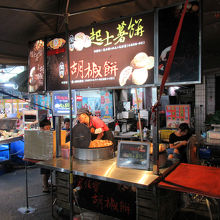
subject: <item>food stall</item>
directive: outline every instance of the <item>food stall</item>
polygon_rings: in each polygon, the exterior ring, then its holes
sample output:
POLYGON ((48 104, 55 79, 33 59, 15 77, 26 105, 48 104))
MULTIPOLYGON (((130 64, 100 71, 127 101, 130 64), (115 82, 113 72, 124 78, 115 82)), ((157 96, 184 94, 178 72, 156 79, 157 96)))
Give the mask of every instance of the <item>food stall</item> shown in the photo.
MULTIPOLYGON (((71 127, 71 131, 76 130, 70 133, 70 151, 69 158, 56 158, 36 163, 41 167, 56 171, 57 194, 54 202, 63 209, 67 209, 72 219, 73 215, 73 199, 78 207, 86 209, 90 208, 94 211, 124 219, 169 219, 177 207, 179 193, 174 191, 159 188, 157 184, 161 178, 171 172, 176 166, 162 169, 159 164, 158 129, 158 117, 156 113, 153 119, 153 171, 150 167, 150 145, 143 142, 119 142, 126 145, 126 152, 121 154, 122 147, 118 147, 118 158, 115 157, 111 146, 89 148, 90 144, 89 131, 83 128, 71 127), (119 162, 122 156, 125 166, 121 166, 119 162), (87 195, 86 201, 81 201, 83 195, 87 195), (107 151, 107 157, 100 158, 100 155, 104 155, 107 151), (125 194, 130 195, 131 204, 125 194), (119 198, 113 192, 117 191, 119 198), (140 166, 129 166, 135 164, 140 166), (100 153, 103 149, 105 153, 100 153)), ((88 89, 119 88, 158 87, 160 83, 160 76, 166 75, 168 71, 158 73, 159 59, 157 52, 161 51, 161 67, 165 64, 167 48, 172 42, 165 40, 170 38, 170 34, 165 28, 166 15, 172 13, 177 14, 173 7, 143 14, 119 19, 108 24, 98 24, 75 31, 69 31, 66 27, 66 36, 60 34, 46 38, 44 43, 46 51, 41 54, 47 54, 47 67, 43 67, 47 72, 47 90, 51 91, 58 90, 69 90, 68 96, 71 119, 73 114, 72 97, 71 89, 77 90, 88 89)), ((187 14, 185 20, 191 25, 184 25, 183 31, 189 38, 182 37, 183 41, 177 53, 174 70, 168 79, 168 85, 176 84, 201 83, 200 68, 200 58, 197 54, 199 50, 199 41, 189 39, 193 32, 193 38, 199 39, 199 17, 198 12, 193 12, 193 16, 187 14), (190 52, 190 57, 186 56, 183 60, 182 56, 190 52), (190 75, 183 74, 186 67, 190 75), (184 51, 185 46, 192 51, 184 51), (194 30, 187 31, 193 25, 194 30), (196 62, 191 62, 193 56, 196 62), (193 43, 193 47, 189 46, 193 43)), ((187 0, 183 12, 178 11, 182 23, 186 10, 187 0)), ((33 79, 35 74, 42 78, 42 72, 30 74, 33 79)), ((172 26, 171 34, 176 30, 176 25, 172 26)), ((166 79, 160 84, 164 87, 166 79)), ((139 124, 141 138, 141 123, 139 124)), ((178 15, 174 20, 179 21, 178 15)), ((199 4, 195 0, 192 4, 199 4)), ((31 51, 30 55, 35 58, 31 51)), ((138 119, 140 123, 140 112, 138 119)), ((37 45, 34 41, 32 45, 37 45)), ((34 46, 34 50, 38 49, 34 46)))
MULTIPOLYGON (((9 161, 11 158, 11 153, 14 152, 14 148, 16 148, 16 142, 21 142, 19 141, 23 140, 23 131, 21 130, 16 130, 17 126, 17 120, 19 119, 13 118, 3 118, 5 119, 0 119, 0 162, 2 162, 9 161)), ((17 154, 23 156, 23 149, 18 148, 18 150, 17 154)))

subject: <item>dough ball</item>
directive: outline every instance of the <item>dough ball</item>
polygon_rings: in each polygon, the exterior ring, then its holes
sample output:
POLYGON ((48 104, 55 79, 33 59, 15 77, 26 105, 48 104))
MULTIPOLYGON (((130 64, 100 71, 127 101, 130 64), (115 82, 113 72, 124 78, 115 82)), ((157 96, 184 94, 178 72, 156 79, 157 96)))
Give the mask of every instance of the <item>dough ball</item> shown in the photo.
POLYGON ((132 73, 132 82, 136 85, 142 85, 147 81, 148 77, 148 72, 147 68, 143 68, 139 69, 135 69, 132 73))
POLYGON ((121 72, 119 78, 119 82, 120 86, 124 86, 132 73, 132 67, 130 66, 128 66, 124 68, 121 72))
POLYGON ((146 53, 142 52, 139 53, 135 56, 131 62, 131 65, 134 69, 143 68, 147 65, 148 59, 148 57, 146 53))

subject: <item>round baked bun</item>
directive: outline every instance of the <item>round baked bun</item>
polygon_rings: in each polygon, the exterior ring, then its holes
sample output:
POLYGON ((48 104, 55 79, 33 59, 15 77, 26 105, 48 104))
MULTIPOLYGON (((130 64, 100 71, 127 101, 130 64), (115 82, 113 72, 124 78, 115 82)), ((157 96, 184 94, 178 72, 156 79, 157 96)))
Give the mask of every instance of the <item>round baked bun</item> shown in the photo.
POLYGON ((154 57, 152 56, 148 56, 148 58, 146 66, 147 69, 152 69, 154 66, 154 57))
POLYGON ((124 86, 132 73, 132 67, 130 66, 128 66, 124 68, 121 72, 119 78, 119 82, 120 86, 124 86))
POLYGON ((148 61, 148 56, 145 52, 141 52, 139 53, 135 56, 131 62, 131 65, 134 69, 143 68, 145 67, 148 61))
POLYGON ((142 85, 147 81, 148 77, 148 72, 147 68, 138 68, 140 69, 135 69, 132 73, 132 82, 136 85, 142 85))

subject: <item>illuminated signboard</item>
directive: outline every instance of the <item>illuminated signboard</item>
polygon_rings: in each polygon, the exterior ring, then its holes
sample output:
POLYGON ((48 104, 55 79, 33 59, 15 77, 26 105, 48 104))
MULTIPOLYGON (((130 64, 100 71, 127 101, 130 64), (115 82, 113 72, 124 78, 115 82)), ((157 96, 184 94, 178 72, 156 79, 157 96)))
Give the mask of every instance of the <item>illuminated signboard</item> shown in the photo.
POLYGON ((190 105, 167 105, 166 108, 166 127, 171 128, 178 128, 181 123, 185 123, 190 124, 190 105))
POLYGON ((44 41, 42 40, 38 40, 31 43, 30 42, 29 57, 29 72, 28 87, 28 91, 31 92, 37 92, 45 90, 45 83, 44 58, 44 41))
MULTIPOLYGON (((200 51, 199 28, 199 21, 200 17, 199 14, 200 7, 198 1, 193 1, 188 4, 186 13, 183 22, 182 28, 179 39, 176 51, 169 76, 167 80, 167 84, 172 85, 183 84, 192 84, 201 82, 201 72, 200 68, 201 64, 200 59, 200 51)), ((160 82, 162 78, 171 47, 172 43, 179 21, 183 8, 182 4, 172 7, 159 10, 159 70, 158 81, 160 82)))
MULTIPOLYGON (((154 65, 154 13, 149 13, 143 15, 125 18, 109 23, 92 26, 75 31, 70 33, 69 40, 70 64, 71 86, 74 89, 89 88, 112 87, 137 86, 154 85, 154 73, 153 69, 154 65)), ((48 90, 61 90, 67 89, 68 85, 67 80, 67 71, 63 71, 63 75, 59 74, 60 64, 59 60, 53 63, 54 67, 50 67, 56 71, 50 71, 50 78, 48 81, 48 90)))
POLYGON ((65 81, 67 82, 68 78, 67 73, 67 58, 65 44, 66 44, 65 37, 63 34, 55 36, 48 38, 47 39, 47 90, 53 91, 56 90, 67 90, 69 86, 60 86, 60 82, 65 81))
MULTIPOLYGON (((70 111, 69 100, 68 91, 55 91, 52 96, 53 110, 53 114, 54 116, 58 116, 69 115, 70 111)), ((76 100, 75 91, 72 91, 72 114, 75 115, 76 115, 76 100)))

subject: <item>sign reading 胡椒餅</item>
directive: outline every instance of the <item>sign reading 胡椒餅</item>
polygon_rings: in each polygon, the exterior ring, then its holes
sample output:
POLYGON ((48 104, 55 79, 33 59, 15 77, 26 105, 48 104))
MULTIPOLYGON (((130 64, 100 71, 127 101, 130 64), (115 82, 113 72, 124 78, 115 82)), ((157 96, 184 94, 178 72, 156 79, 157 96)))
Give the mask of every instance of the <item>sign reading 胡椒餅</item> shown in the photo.
MULTIPOLYGON (((138 86, 145 85, 152 85, 154 82, 154 73, 153 69, 154 65, 154 13, 149 13, 147 14, 124 18, 113 22, 92 26, 71 32, 69 36, 70 70, 71 85, 72 89, 110 87, 120 87, 132 85, 138 86)), ((49 66, 47 85, 48 90, 64 90, 68 88, 68 80, 65 59, 61 60, 56 60, 52 63, 51 61, 49 66)), ((46 54, 50 56, 50 62, 51 60, 51 54, 46 54)))

